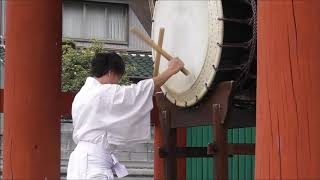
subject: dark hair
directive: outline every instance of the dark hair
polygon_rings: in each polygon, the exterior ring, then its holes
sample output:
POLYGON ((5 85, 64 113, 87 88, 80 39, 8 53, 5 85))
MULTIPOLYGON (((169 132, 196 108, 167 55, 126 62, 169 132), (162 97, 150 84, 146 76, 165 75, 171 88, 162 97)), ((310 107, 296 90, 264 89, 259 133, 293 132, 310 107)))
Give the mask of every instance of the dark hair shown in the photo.
POLYGON ((117 54, 113 52, 109 52, 111 53, 98 53, 93 59, 91 63, 91 72, 92 76, 100 78, 98 77, 100 77, 104 75, 110 71, 114 72, 114 73, 122 76, 124 74, 125 70, 125 64, 122 58, 117 54))

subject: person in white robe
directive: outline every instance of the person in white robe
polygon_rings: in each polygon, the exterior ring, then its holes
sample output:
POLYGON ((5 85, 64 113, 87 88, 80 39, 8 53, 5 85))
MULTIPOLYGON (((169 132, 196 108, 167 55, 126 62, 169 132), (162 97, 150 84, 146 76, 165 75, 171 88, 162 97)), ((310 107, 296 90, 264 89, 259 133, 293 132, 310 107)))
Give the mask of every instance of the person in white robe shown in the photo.
POLYGON ((67 180, 93 179, 106 180, 113 179, 115 173, 119 179, 129 174, 125 168, 112 153, 119 148, 132 145, 138 143, 143 143, 148 141, 150 137, 150 113, 153 107, 152 97, 155 89, 159 88, 172 76, 182 69, 184 65, 179 59, 174 59, 169 62, 168 69, 156 77, 138 82, 140 83, 127 86, 120 86, 118 83, 125 70, 125 66, 121 57, 115 53, 99 53, 93 59, 91 65, 92 77, 88 77, 84 85, 75 97, 72 105, 73 133, 73 139, 77 146, 71 154, 69 160, 67 174, 67 180))

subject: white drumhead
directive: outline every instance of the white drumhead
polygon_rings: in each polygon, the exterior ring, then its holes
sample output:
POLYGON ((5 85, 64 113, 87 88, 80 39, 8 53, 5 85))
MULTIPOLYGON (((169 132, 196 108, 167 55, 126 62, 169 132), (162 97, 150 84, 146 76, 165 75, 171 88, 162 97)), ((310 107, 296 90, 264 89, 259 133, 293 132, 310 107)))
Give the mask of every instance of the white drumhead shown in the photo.
MULTIPOLYGON (((217 19, 223 16, 221 0, 203 0, 199 1, 181 0, 172 1, 164 0, 158 0, 155 5, 155 6, 152 30, 152 38, 156 43, 158 40, 159 30, 162 26, 165 29, 163 45, 163 49, 173 56, 178 57, 185 63, 185 67, 192 73, 188 76, 186 76, 180 72, 168 80, 162 88, 162 90, 170 101, 178 106, 185 107, 191 106, 198 102, 206 93, 214 78, 216 72, 215 68, 219 65, 221 49, 216 43, 222 43, 223 39, 223 22, 217 19)), ((167 68, 167 60, 161 57, 159 71, 160 73, 167 68)), ((155 59, 156 52, 153 50, 153 59, 155 59)))

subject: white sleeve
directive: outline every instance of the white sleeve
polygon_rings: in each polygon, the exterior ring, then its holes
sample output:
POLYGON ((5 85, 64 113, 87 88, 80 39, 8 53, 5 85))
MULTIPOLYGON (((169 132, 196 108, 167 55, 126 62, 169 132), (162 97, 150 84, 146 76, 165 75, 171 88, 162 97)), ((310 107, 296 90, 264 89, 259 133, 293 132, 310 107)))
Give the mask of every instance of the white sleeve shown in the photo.
POLYGON ((142 143, 148 141, 150 138, 150 113, 153 107, 152 97, 154 90, 154 81, 151 79, 141 81, 137 84, 129 86, 116 86, 113 94, 111 100, 106 121, 108 125, 107 126, 107 138, 109 144, 120 145, 129 145, 137 143, 142 143))

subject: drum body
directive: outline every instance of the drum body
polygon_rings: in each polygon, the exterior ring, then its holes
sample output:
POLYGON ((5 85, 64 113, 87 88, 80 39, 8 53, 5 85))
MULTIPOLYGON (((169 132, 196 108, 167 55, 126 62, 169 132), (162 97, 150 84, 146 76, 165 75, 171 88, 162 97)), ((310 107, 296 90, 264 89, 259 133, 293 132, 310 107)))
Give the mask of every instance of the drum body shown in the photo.
MULTIPOLYGON (((152 30, 152 38, 157 41, 160 28, 165 28, 163 44, 163 48, 172 55, 178 57, 185 63, 185 67, 192 73, 188 76, 186 76, 180 72, 168 80, 162 89, 169 101, 181 107, 189 107, 194 105, 200 101, 218 82, 226 80, 233 80, 243 83, 248 76, 255 57, 255 43, 256 43, 254 30, 255 22, 255 15, 253 9, 253 5, 245 0, 216 0, 194 1, 176 1, 158 0, 155 5, 152 30)), ((160 61, 159 73, 166 69, 168 62, 162 57, 160 61)), ((153 51, 154 60, 157 52, 153 51)))

